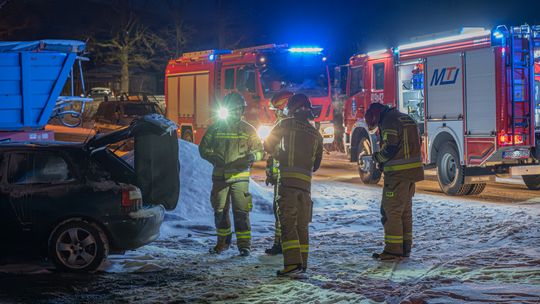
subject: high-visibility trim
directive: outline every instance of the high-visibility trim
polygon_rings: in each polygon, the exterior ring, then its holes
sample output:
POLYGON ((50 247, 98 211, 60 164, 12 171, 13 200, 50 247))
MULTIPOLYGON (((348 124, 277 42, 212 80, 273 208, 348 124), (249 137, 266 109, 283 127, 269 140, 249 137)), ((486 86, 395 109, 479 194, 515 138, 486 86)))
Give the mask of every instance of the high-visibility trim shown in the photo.
POLYGON ((238 239, 251 239, 251 231, 249 230, 247 231, 237 231, 235 232, 237 240, 238 239))
POLYGON ((295 140, 296 131, 292 131, 289 136, 289 144, 288 163, 290 167, 294 166, 294 152, 295 144, 294 146, 295 140))
POLYGON ((385 239, 403 239, 403 236, 397 235, 385 235, 385 239))
POLYGON ((251 177, 250 176, 250 172, 248 171, 243 171, 245 172, 231 173, 225 173, 224 176, 227 179, 247 178, 251 177))
POLYGON ((384 172, 389 172, 405 170, 409 169, 422 167, 422 162, 413 162, 415 163, 404 164, 402 165, 384 166, 384 172))
POLYGON ((294 249, 299 249, 300 247, 300 245, 299 240, 292 240, 288 241, 282 242, 282 250, 284 251, 294 249))
POLYGON ((391 191, 387 191, 386 193, 385 191, 385 196, 389 198, 393 198, 395 196, 395 192, 391 191))
POLYGON ((395 130, 391 129, 387 129, 382 131, 383 140, 387 141, 386 140, 388 139, 388 135, 391 135, 398 136, 398 132, 395 130))
POLYGON ((385 240, 385 243, 392 244, 403 244, 403 240, 385 240))
POLYGON ((383 162, 383 163, 387 161, 388 159, 381 154, 383 153, 377 152, 374 155, 375 159, 379 162, 383 162))
POLYGON ((217 229, 217 235, 220 236, 227 236, 232 234, 231 228, 226 228, 224 229, 217 229))
POLYGON ((409 159, 410 157, 408 138, 408 133, 406 129, 403 133, 403 139, 404 157, 405 159, 409 159))
POLYGON ((299 179, 303 181, 308 182, 310 183, 312 178, 309 176, 301 173, 293 172, 281 172, 281 178, 292 178, 299 179))
POLYGON ((263 153, 259 151, 255 151, 257 152, 254 152, 254 157, 255 161, 258 161, 262 159, 263 157, 263 153))
POLYGON ((308 253, 309 251, 309 245, 300 245, 300 252, 303 253, 308 253))

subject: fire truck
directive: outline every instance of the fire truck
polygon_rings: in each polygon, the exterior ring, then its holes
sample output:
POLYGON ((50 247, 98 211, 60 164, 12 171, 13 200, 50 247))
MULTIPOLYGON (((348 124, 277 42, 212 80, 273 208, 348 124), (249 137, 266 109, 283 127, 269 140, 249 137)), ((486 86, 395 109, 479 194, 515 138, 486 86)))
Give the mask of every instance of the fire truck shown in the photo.
POLYGON ((378 182, 382 174, 375 168, 371 155, 379 149, 379 134, 369 134, 363 115, 371 103, 382 103, 408 114, 417 121, 422 139, 423 161, 426 169, 435 168, 440 187, 447 195, 468 195, 479 194, 484 190, 486 183, 497 175, 521 176, 529 189, 540 189, 540 74, 540 26, 511 26, 499 26, 491 30, 469 28, 453 35, 414 42, 387 49, 351 56, 348 65, 345 90, 344 121, 345 127, 344 141, 350 152, 350 161, 358 163, 358 169, 362 182, 369 184, 378 182))
POLYGON ((228 93, 234 91, 241 93, 248 104, 243 117, 256 128, 262 140, 268 135, 275 121, 275 114, 270 108, 270 99, 274 94, 283 90, 306 94, 311 100, 317 112, 315 123, 323 136, 325 143, 332 143, 334 139, 333 116, 329 71, 323 49, 318 47, 290 47, 286 45, 271 44, 234 50, 211 50, 187 53, 176 59, 170 60, 166 69, 165 93, 167 118, 178 123, 179 138, 199 144, 207 127, 219 117, 220 101, 228 93))

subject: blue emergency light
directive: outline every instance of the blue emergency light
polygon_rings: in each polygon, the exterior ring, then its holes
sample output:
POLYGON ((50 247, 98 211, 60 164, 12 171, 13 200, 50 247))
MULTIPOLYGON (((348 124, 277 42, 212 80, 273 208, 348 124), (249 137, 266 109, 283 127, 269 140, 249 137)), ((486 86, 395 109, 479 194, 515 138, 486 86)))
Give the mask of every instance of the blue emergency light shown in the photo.
POLYGON ((292 47, 288 49, 289 52, 294 53, 303 53, 320 54, 323 50, 324 49, 320 47, 306 46, 304 47, 292 47))

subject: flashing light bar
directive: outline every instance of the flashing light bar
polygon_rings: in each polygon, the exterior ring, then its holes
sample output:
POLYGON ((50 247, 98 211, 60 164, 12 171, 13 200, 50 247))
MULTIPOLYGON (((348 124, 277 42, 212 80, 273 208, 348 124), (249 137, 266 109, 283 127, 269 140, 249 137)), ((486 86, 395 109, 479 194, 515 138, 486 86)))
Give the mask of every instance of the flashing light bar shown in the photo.
POLYGON ((400 51, 422 47, 431 46, 444 43, 450 42, 454 42, 468 39, 479 38, 485 37, 490 35, 491 31, 483 29, 476 31, 472 31, 456 35, 424 41, 411 43, 402 45, 401 44, 398 48, 400 51))
POLYGON ((503 38, 505 36, 499 31, 494 31, 493 34, 494 38, 499 39, 503 38))
POLYGON ((368 56, 372 57, 374 56, 381 55, 388 52, 388 49, 382 49, 380 50, 372 51, 367 53, 368 56))
POLYGON ((292 47, 288 49, 289 52, 294 53, 308 53, 317 54, 321 53, 324 49, 320 47, 292 47))

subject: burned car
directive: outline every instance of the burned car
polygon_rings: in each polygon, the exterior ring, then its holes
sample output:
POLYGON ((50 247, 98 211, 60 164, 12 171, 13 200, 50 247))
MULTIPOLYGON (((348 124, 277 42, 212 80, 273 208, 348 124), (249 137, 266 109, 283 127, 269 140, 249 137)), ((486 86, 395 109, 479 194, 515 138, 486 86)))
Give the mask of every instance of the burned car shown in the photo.
POLYGON ((0 236, 3 241, 1 255, 20 255, 38 254, 49 259, 60 270, 78 272, 92 271, 98 269, 109 253, 119 253, 142 246, 153 241, 158 237, 165 209, 171 210, 176 207, 179 193, 179 177, 178 148, 175 124, 158 114, 141 117, 126 127, 110 133, 97 135, 85 143, 42 142, 30 143, 0 143, 0 236), (107 146, 128 138, 135 138, 135 167, 131 166, 112 152, 107 146))

